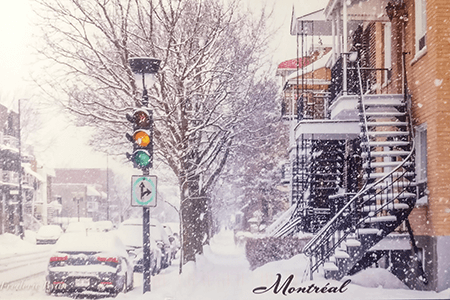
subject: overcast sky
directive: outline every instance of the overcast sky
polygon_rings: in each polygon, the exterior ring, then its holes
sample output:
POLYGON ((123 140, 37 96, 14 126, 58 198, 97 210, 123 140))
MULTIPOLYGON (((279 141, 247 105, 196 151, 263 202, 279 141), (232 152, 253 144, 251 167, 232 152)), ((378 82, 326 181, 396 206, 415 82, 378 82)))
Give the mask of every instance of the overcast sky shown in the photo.
MULTIPOLYGON (((0 103, 11 109, 17 110, 17 99, 25 99, 31 97, 32 92, 24 79, 31 70, 30 64, 32 60, 30 56, 31 50, 28 43, 31 39, 32 33, 31 19, 33 15, 29 4, 34 0, 0 0, 0 103)), ((87 131, 65 124, 63 118, 48 117, 48 126, 52 131, 58 128, 64 128, 64 132, 50 138, 53 142, 52 149, 47 157, 52 160, 53 167, 106 167, 105 155, 95 154, 83 144, 83 140, 88 135, 87 131), (60 150, 55 151, 56 147, 60 150)), ((273 26, 281 28, 273 41, 274 45, 283 45, 274 52, 274 59, 276 64, 295 57, 296 53, 296 42, 295 37, 289 35, 289 27, 293 5, 297 15, 305 14, 324 7, 329 0, 246 0, 250 6, 257 8, 265 2, 270 6, 274 5, 274 13, 273 26)), ((39 101, 39 99, 30 99, 32 105, 33 101, 39 101)))

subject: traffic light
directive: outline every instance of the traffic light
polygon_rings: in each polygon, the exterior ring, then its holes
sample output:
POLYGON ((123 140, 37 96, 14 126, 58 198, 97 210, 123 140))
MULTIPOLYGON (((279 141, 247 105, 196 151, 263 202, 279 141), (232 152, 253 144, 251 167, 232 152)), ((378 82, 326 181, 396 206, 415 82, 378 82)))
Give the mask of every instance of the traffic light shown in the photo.
POLYGON ((126 116, 128 120, 133 124, 133 134, 131 135, 127 133, 126 136, 129 141, 133 143, 133 153, 131 154, 127 153, 127 157, 133 162, 135 168, 144 169, 148 169, 152 167, 153 157, 153 142, 152 138, 153 126, 153 111, 146 109, 135 109, 132 115, 127 114, 126 116))

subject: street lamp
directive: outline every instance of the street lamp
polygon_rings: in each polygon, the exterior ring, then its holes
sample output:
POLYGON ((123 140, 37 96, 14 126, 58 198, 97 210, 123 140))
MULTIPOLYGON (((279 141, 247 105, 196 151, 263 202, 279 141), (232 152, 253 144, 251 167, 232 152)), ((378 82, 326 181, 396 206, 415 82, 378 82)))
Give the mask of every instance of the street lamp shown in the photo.
POLYGON ((139 88, 143 89, 142 98, 142 106, 148 107, 148 96, 146 87, 146 83, 152 86, 155 81, 155 75, 158 71, 160 66, 160 60, 154 58, 142 57, 134 57, 129 59, 129 63, 133 73, 135 77, 135 81, 139 88))
MULTIPOLYGON (((154 58, 142 57, 129 58, 129 63, 135 78, 136 84, 143 90, 142 95, 142 106, 147 108, 149 103, 146 84, 153 85, 155 80, 154 79, 155 75, 158 71, 160 66, 160 60, 154 58), (140 87, 139 83, 143 84, 140 87)), ((143 294, 151 290, 150 279, 151 279, 150 264, 150 254, 151 256, 150 247, 150 207, 143 206, 143 294)), ((149 168, 143 168, 143 175, 149 175, 149 168)))

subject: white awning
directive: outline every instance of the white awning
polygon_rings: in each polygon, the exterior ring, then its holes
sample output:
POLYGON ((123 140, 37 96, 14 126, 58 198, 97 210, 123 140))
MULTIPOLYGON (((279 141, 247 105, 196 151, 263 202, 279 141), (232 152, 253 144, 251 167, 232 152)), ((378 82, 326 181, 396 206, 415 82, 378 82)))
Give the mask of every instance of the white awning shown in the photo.
POLYGON ((39 174, 33 171, 29 165, 27 164, 22 164, 22 166, 24 170, 25 173, 31 175, 37 179, 37 180, 41 182, 45 182, 45 179, 39 174))
POLYGON ((90 185, 87 185, 86 194, 88 196, 101 197, 101 196, 100 192, 97 191, 94 186, 90 185))

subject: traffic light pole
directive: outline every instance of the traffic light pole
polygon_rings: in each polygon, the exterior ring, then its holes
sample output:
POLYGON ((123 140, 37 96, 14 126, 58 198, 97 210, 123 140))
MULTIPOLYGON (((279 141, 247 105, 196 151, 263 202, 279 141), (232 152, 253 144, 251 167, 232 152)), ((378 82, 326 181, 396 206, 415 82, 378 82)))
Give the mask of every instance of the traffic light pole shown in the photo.
MULTIPOLYGON (((150 292, 151 290, 151 270, 150 266, 151 258, 150 260, 151 255, 150 246, 150 207, 143 207, 143 293, 150 292)), ((149 170, 144 168, 143 175, 149 175, 149 170)))
MULTIPOLYGON (((133 136, 127 134, 127 138, 134 143, 133 151, 133 155, 127 155, 133 162, 135 167, 142 168, 144 177, 149 175, 149 170, 152 166, 153 153, 152 140, 152 112, 147 109, 149 102, 145 81, 145 74, 156 74, 160 66, 161 60, 147 57, 135 57, 129 59, 130 66, 134 75, 141 75, 143 89, 141 106, 145 109, 134 113, 130 121, 134 122, 134 129, 133 136)), ((151 270, 150 266, 151 262, 150 237, 150 207, 143 205, 143 294, 151 290, 151 270)))
MULTIPOLYGON (((143 232, 144 258, 143 265, 144 263, 143 278, 143 293, 150 292, 151 290, 151 262, 150 239, 150 207, 143 207, 143 232)), ((143 103, 144 107, 148 107, 148 98, 147 91, 145 87, 144 73, 142 78, 143 82, 143 103)), ((143 171, 143 175, 149 175, 149 169, 144 167, 143 171)))

